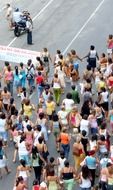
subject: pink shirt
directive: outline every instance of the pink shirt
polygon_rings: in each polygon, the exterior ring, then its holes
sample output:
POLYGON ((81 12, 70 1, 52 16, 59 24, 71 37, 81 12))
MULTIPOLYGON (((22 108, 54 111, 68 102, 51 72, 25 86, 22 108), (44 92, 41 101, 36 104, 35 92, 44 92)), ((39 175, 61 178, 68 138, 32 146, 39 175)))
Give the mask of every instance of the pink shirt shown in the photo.
POLYGON ((5 78, 7 81, 12 81, 13 79, 13 72, 12 71, 8 71, 4 74, 6 75, 5 78))

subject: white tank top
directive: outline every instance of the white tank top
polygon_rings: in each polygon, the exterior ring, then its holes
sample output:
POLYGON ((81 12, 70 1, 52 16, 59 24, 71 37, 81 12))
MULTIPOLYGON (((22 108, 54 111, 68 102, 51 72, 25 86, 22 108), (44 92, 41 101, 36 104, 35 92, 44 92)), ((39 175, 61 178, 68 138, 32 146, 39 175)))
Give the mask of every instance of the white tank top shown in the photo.
POLYGON ((59 163, 59 167, 60 171, 64 166, 64 163, 66 159, 67 158, 63 158, 63 159, 59 157, 58 159, 59 163))
POLYGON ((43 136, 42 135, 42 131, 38 132, 38 134, 35 130, 34 132, 34 146, 35 144, 35 147, 38 142, 39 137, 43 136))
POLYGON ((5 132, 5 129, 6 119, 0 119, 0 132, 5 132))
POLYGON ((80 185, 81 188, 90 188, 91 186, 91 182, 89 178, 85 179, 81 176, 81 179, 82 183, 80 185))
POLYGON ((20 143, 19 141, 18 146, 18 154, 21 155, 28 155, 29 152, 28 152, 26 148, 25 141, 24 141, 20 143))
POLYGON ((90 141, 90 150, 94 150, 95 148, 96 145, 97 147, 97 142, 95 141, 90 141))
POLYGON ((107 133, 106 129, 103 131, 102 132, 100 128, 100 135, 101 135, 105 136, 105 140, 107 137, 107 133))
POLYGON ((91 50, 90 52, 90 56, 88 57, 92 58, 96 58, 96 50, 91 50))
POLYGON ((19 176, 22 176, 23 178, 27 178, 27 171, 19 171, 19 176))
POLYGON ((108 151, 107 150, 106 145, 100 145, 99 149, 100 151, 100 153, 104 153, 108 151))
POLYGON ((60 84, 58 82, 54 82, 53 87, 54 88, 60 88, 60 84))
POLYGON ((55 56, 55 63, 57 64, 60 60, 59 55, 57 53, 55 56))

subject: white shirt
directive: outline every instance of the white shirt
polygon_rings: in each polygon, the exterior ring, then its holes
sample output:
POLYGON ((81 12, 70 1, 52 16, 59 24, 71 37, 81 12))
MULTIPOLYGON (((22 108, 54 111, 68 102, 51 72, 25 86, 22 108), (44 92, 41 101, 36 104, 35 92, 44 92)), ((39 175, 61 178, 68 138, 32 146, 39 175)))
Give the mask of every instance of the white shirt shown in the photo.
POLYGON ((85 179, 81 176, 81 179, 82 183, 80 185, 81 188, 90 188, 91 186, 91 182, 89 178, 85 179))
POLYGON ((81 131, 85 130, 88 136, 89 132, 89 124, 90 122, 88 120, 82 119, 80 123, 80 131, 81 131))
POLYGON ((27 20, 26 23, 26 27, 30 30, 28 31, 32 31, 33 27, 33 26, 31 22, 27 20))
POLYGON ((88 57, 92 58, 96 58, 96 50, 90 50, 90 56, 88 57))
POLYGON ((22 155, 28 155, 29 153, 26 148, 25 141, 21 142, 22 143, 18 142, 18 152, 19 156, 22 155))
POLYGON ((24 132, 27 131, 27 125, 31 125, 31 123, 29 119, 27 122, 25 121, 22 122, 24 128, 24 132))
POLYGON ((63 104, 65 104, 65 108, 67 112, 68 109, 69 111, 72 110, 72 109, 74 105, 74 101, 71 99, 67 99, 67 98, 63 100, 63 104))
POLYGON ((17 23, 21 21, 21 19, 22 13, 20 12, 13 12, 13 21, 17 23))
POLYGON ((5 132, 6 130, 5 129, 6 119, 0 119, 0 132, 5 132))
POLYGON ((111 163, 112 165, 112 162, 110 158, 102 158, 100 161, 101 168, 105 168, 107 164, 107 163, 111 163))
POLYGON ((36 146, 38 142, 39 137, 43 136, 42 135, 42 131, 38 132, 34 131, 34 146, 36 146))
POLYGON ((66 160, 66 158, 63 158, 63 159, 60 157, 59 156, 57 160, 59 164, 58 167, 58 176, 60 176, 60 173, 61 171, 64 167, 64 163, 66 160))
POLYGON ((97 145, 97 142, 95 141, 91 141, 91 139, 89 143, 90 145, 90 150, 94 150, 97 145))
POLYGON ((105 92, 103 92, 101 93, 103 102, 108 102, 108 95, 109 95, 107 91, 105 92))
POLYGON ((66 116, 67 118, 67 112, 65 111, 60 110, 59 112, 58 110, 58 116, 61 120, 62 124, 67 125, 68 123, 66 116))

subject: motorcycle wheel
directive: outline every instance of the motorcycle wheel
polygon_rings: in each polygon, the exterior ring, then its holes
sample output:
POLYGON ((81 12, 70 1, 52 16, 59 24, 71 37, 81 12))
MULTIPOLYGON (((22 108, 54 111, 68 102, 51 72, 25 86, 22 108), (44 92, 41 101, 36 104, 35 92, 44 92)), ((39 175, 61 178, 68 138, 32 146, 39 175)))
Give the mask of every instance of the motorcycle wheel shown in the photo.
POLYGON ((14 35, 17 37, 21 36, 20 35, 20 31, 15 29, 14 30, 14 35))

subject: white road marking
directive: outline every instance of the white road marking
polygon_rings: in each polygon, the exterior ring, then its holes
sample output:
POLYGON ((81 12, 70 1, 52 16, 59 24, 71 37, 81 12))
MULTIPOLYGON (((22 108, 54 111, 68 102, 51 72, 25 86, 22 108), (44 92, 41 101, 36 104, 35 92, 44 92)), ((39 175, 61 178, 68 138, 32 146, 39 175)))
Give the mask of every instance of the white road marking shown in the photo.
POLYGON ((73 43, 79 36, 84 29, 90 21, 95 15, 99 9, 100 9, 103 4, 105 0, 102 0, 95 10, 94 11, 90 16, 88 19, 83 25, 74 37, 68 45, 63 52, 63 54, 65 54, 69 48, 70 48, 73 43))
POLYGON ((41 15, 46 9, 54 0, 50 0, 43 8, 33 19, 33 21, 41 15))
MULTIPOLYGON (((100 9, 103 4, 105 0, 102 0, 95 10, 94 11, 90 16, 86 22, 85 22, 81 28, 74 37, 68 45, 63 52, 63 54, 65 54, 69 48, 70 48, 74 41, 78 38, 80 34, 84 29, 90 21, 95 15, 99 9, 100 9)), ((30 98, 30 99, 34 96, 35 92, 32 94, 31 94, 29 98, 30 98)))
MULTIPOLYGON (((40 11, 32 20, 35 21, 39 16, 40 18, 40 16, 48 7, 54 0, 50 0, 40 11)), ((16 36, 7 46, 8 47, 10 47, 14 42, 17 38, 16 36)))
POLYGON ((8 47, 10 47, 17 38, 16 36, 7 46, 8 47))

